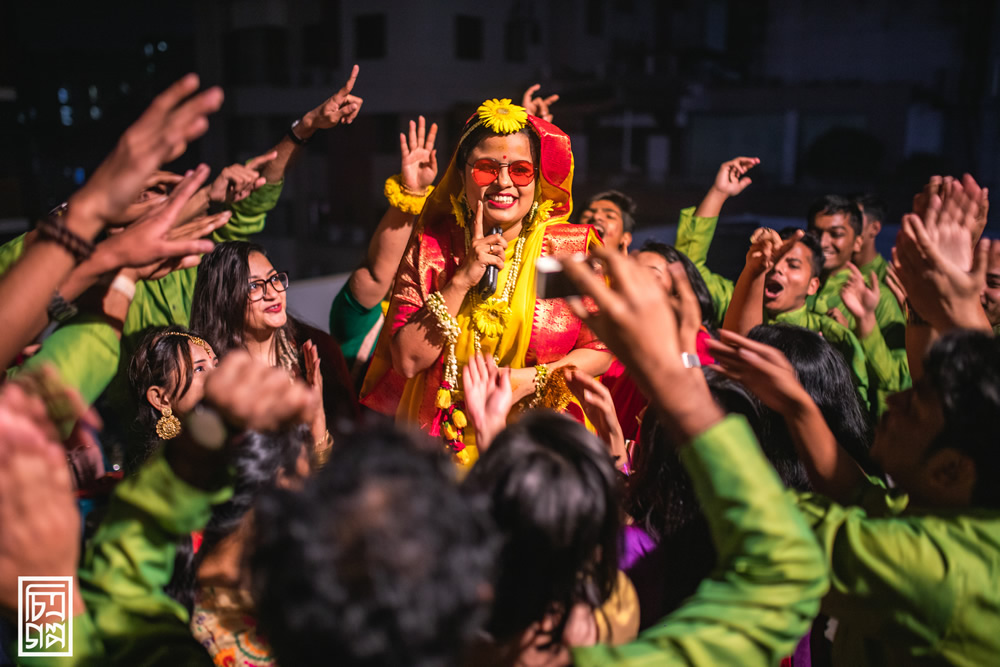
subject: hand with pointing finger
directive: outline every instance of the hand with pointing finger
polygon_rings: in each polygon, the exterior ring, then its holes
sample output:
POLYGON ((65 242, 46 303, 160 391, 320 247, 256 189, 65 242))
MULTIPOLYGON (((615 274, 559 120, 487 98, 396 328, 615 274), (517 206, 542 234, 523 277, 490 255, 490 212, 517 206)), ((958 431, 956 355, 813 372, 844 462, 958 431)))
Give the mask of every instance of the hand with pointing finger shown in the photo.
POLYGON ((359 72, 359 66, 354 64, 351 74, 343 87, 335 94, 313 110, 305 114, 295 132, 302 139, 307 139, 317 130, 328 129, 341 124, 351 124, 358 114, 364 99, 351 94, 359 72))
POLYGON ((550 106, 560 99, 558 94, 551 95, 547 97, 534 97, 534 94, 540 89, 541 85, 536 83, 527 89, 523 95, 522 100, 522 106, 526 109, 528 113, 540 118, 548 122, 552 122, 553 116, 550 110, 550 106))
POLYGON ((242 200, 249 196, 252 192, 265 184, 267 180, 261 174, 261 166, 278 156, 276 150, 254 158, 245 164, 234 164, 224 168, 209 187, 209 199, 214 202, 227 204, 231 204, 242 200))
POLYGON ((479 283, 486 270, 487 266, 496 266, 498 271, 503 270, 505 251, 509 244, 501 234, 491 234, 484 237, 483 226, 483 214, 485 206, 482 202, 474 202, 475 210, 471 246, 457 270, 452 281, 466 293, 479 283))

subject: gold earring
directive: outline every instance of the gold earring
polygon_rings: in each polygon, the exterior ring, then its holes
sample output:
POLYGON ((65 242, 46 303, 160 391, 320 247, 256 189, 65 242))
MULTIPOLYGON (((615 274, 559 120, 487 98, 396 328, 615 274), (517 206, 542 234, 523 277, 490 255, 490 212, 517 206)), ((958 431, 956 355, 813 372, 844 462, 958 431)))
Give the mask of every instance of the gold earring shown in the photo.
POLYGON ((177 417, 173 415, 169 406, 163 410, 161 418, 157 422, 155 428, 157 435, 160 439, 167 440, 174 438, 181 433, 181 424, 177 417))
POLYGON ((532 205, 527 216, 527 227, 533 226, 536 220, 537 213, 539 206, 537 199, 532 203, 532 205))

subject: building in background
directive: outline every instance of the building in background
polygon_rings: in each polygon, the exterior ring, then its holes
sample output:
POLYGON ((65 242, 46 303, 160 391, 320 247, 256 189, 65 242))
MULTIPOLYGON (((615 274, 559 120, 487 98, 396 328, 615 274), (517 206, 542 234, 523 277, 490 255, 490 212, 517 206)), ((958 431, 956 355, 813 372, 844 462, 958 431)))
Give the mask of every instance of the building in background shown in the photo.
POLYGON ((201 158, 216 168, 269 150, 294 119, 339 89, 355 61, 362 68, 356 91, 366 102, 357 123, 318 136, 290 172, 285 193, 263 236, 278 264, 300 277, 343 271, 354 266, 385 207, 381 183, 398 169, 398 132, 419 113, 440 124, 439 157, 450 156, 459 126, 485 97, 514 97, 535 81, 562 97, 553 113, 574 142, 577 199, 609 187, 623 188, 639 200, 639 224, 673 223, 679 208, 697 202, 722 161, 739 154, 761 156, 752 188, 726 210, 800 217, 812 197, 826 191, 876 190, 887 196, 897 216, 929 173, 971 171, 995 190, 1000 179, 1000 14, 995 3, 940 0, 810 3, 793 0, 708 0, 688 4, 646 0, 498 0, 484 5, 458 1, 221 0, 197 3, 186 0, 124 7, 110 17, 68 3, 62 14, 48 6, 13 9, 17 66, 3 68, 17 100, 0 99, 4 135, 15 149, 0 157, 0 182, 6 207, 1 217, 27 218, 63 197, 83 178, 154 92, 190 68, 226 88, 227 102, 181 168, 201 158))

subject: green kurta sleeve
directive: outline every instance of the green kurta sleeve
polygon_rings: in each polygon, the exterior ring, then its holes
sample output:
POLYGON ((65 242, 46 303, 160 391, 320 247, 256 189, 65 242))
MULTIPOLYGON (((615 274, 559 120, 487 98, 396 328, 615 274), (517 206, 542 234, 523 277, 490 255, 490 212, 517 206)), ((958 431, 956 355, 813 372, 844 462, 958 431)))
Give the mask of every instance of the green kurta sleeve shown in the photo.
POLYGON ((25 242, 27 233, 25 233, 15 238, 0 246, 0 275, 5 274, 16 261, 23 255, 25 242))
POLYGON ((820 334, 839 352, 844 359, 852 375, 853 380, 866 409, 871 410, 874 397, 868 370, 867 359, 859 341, 852 332, 831 318, 814 312, 804 306, 796 310, 781 313, 768 321, 768 323, 779 322, 802 327, 820 334))
POLYGON ((245 240, 249 237, 262 231, 264 227, 266 216, 276 205, 280 196, 283 186, 283 181, 273 184, 266 184, 251 193, 247 198, 231 205, 232 216, 226 225, 213 233, 213 239, 218 242, 237 240, 245 240))
POLYGON ((806 493, 798 497, 798 505, 825 552, 831 575, 831 590, 823 602, 823 611, 840 620, 834 644, 834 664, 858 665, 943 664, 966 665, 998 664, 1000 657, 1000 591, 996 583, 1000 574, 1000 511, 970 510, 918 515, 903 515, 907 500, 871 484, 864 493, 862 507, 843 507, 821 496, 806 493))
POLYGON ((719 558, 715 571, 680 608, 640 635, 634 642, 619 647, 599 646, 573 650, 576 665, 773 665, 790 652, 808 629, 827 587, 825 565, 804 521, 758 447, 748 425, 741 417, 729 416, 679 451, 711 529, 719 558))
POLYGON ((869 335, 858 339, 865 354, 869 371, 869 378, 874 389, 878 404, 878 415, 882 414, 887 408, 886 401, 889 395, 908 389, 912 385, 905 348, 890 349, 884 340, 882 330, 876 326, 869 335))
POLYGON ((99 316, 82 313, 57 329, 45 340, 39 352, 19 367, 8 371, 9 378, 24 370, 36 368, 48 363, 54 366, 65 383, 77 389, 88 406, 92 405, 110 383, 119 364, 120 344, 118 337, 110 325, 99 316))
POLYGON ((350 288, 349 279, 343 286, 332 302, 329 317, 329 326, 330 334, 340 346, 348 366, 352 371, 359 358, 362 363, 366 361, 374 347, 381 325, 383 314, 381 304, 365 309, 355 298, 350 288))
POLYGON ((137 475, 122 482, 116 490, 106 517, 86 550, 84 561, 79 573, 81 592, 110 664, 131 665, 212 665, 212 659, 190 634, 188 614, 184 607, 164 593, 163 588, 171 579, 177 541, 191 532, 203 528, 211 516, 211 506, 227 499, 231 489, 208 493, 191 487, 178 478, 161 454, 141 469, 137 475))
POLYGON ((695 207, 687 207, 680 212, 675 248, 687 256, 696 267, 705 281, 716 312, 717 324, 721 326, 733 294, 734 282, 714 273, 707 268, 707 257, 718 221, 718 217, 694 217, 695 207))

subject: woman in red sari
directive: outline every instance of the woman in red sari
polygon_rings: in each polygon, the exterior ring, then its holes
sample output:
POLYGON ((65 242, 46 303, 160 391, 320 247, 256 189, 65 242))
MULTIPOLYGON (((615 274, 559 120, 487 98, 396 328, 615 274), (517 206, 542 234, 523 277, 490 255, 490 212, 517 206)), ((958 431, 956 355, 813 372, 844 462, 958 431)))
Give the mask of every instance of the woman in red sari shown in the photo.
POLYGON ((612 355, 572 313, 562 299, 537 299, 535 262, 540 256, 585 253, 599 239, 590 226, 569 224, 573 162, 569 137, 556 127, 506 100, 487 100, 466 124, 454 157, 438 187, 428 197, 398 271, 382 335, 362 391, 363 404, 419 426, 432 435, 440 435, 451 448, 458 464, 469 465, 476 460, 475 435, 462 410, 461 369, 477 351, 494 356, 499 366, 509 368, 514 401, 523 408, 541 406, 566 409, 573 400, 558 369, 571 365, 595 376, 607 370, 612 355), (494 294, 481 296, 479 284, 489 266, 499 269, 494 294))

